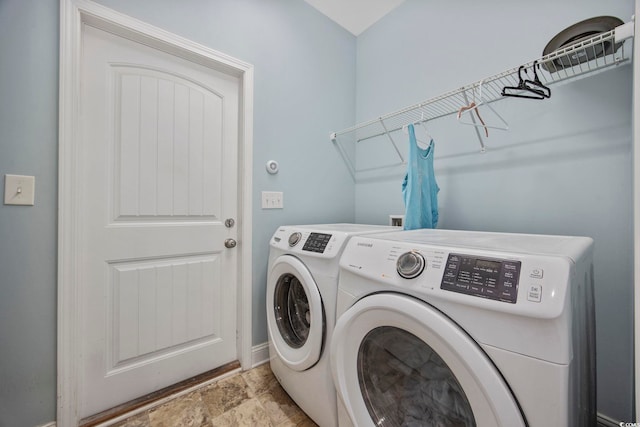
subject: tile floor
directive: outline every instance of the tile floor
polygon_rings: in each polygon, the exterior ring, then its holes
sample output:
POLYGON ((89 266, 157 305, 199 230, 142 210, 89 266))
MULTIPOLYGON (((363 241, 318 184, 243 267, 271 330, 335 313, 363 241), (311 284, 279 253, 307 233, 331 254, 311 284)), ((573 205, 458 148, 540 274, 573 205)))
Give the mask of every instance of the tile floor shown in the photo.
POLYGON ((162 405, 114 424, 118 427, 219 427, 228 426, 241 427, 245 426, 284 427, 316 427, 318 426, 301 411, 281 387, 273 375, 268 363, 248 371, 239 373, 172 400, 162 405))

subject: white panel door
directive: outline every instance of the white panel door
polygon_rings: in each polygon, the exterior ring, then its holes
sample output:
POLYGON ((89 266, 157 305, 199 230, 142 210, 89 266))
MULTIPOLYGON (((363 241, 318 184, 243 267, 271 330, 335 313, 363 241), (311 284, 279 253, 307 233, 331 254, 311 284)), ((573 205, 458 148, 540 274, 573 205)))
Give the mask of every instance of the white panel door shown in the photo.
POLYGON ((80 301, 82 306, 80 392, 80 417, 88 416, 237 359, 236 334, 236 301, 237 249, 224 247, 225 239, 236 238, 236 227, 225 227, 225 219, 237 217, 238 195, 237 176, 239 79, 92 27, 85 25, 83 31, 81 118, 81 219, 79 224, 82 246, 80 301))

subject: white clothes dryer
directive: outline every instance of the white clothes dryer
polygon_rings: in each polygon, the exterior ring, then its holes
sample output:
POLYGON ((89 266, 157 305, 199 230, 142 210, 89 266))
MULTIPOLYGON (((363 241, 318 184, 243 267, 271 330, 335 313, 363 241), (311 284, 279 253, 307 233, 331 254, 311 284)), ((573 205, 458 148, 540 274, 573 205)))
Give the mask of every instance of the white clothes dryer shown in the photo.
POLYGON ((595 426, 595 337, 592 253, 593 242, 590 238, 437 230, 414 230, 351 238, 341 258, 336 323, 331 344, 331 369, 338 393, 339 427, 398 426, 519 426, 540 427, 595 426))
POLYGON ((328 347, 336 320, 336 298, 339 269, 339 259, 350 236, 387 231, 397 231, 399 227, 353 224, 322 224, 320 225, 282 226, 277 229, 270 241, 266 301, 270 362, 271 369, 284 389, 305 413, 322 427, 333 427, 337 425, 337 412, 336 393, 331 376, 328 347))

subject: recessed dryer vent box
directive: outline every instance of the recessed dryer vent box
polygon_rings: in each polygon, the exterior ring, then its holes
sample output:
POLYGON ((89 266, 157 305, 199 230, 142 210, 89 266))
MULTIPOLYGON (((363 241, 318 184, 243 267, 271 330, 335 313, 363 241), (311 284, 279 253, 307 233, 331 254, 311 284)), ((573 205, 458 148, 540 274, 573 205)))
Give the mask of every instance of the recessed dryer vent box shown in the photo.
POLYGON ((403 226, 404 222, 404 215, 389 215, 389 225, 392 226, 403 226))

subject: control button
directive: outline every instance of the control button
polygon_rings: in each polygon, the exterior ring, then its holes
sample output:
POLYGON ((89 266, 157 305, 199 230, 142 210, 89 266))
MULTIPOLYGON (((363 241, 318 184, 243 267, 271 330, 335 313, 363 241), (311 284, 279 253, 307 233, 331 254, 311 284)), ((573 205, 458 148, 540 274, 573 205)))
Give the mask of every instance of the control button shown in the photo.
POLYGON ((542 279, 543 277, 543 273, 544 273, 542 268, 535 268, 531 271, 530 276, 530 278, 538 279, 542 279))
POLYGON ((495 289, 489 288, 484 288, 484 293, 489 296, 495 297, 498 293, 495 289))
POLYGON ((534 285, 530 285, 527 295, 527 299, 530 301, 535 302, 541 302, 542 292, 541 285, 535 284, 534 285))
POLYGON ((288 241, 290 247, 293 247, 298 244, 301 239, 302 235, 300 232, 297 232, 293 233, 289 236, 288 241))
POLYGON ((505 271, 503 275, 504 278, 506 279, 510 279, 510 280, 514 279, 514 272, 509 271, 505 271))
POLYGON ((504 269, 506 270, 513 271, 517 271, 517 265, 512 263, 506 262, 504 262, 504 269))
POLYGON ((459 275, 456 282, 466 284, 470 284, 471 282, 470 278, 468 276, 460 275, 459 275))
POLYGON ((513 293, 510 291, 512 290, 504 290, 498 294, 502 298, 509 300, 511 300, 513 296, 513 293))
POLYGON ((425 267, 425 261, 422 255, 416 252, 407 252, 400 255, 397 261, 396 266, 397 271, 400 276, 407 279, 411 279, 416 277, 421 274, 425 267))

